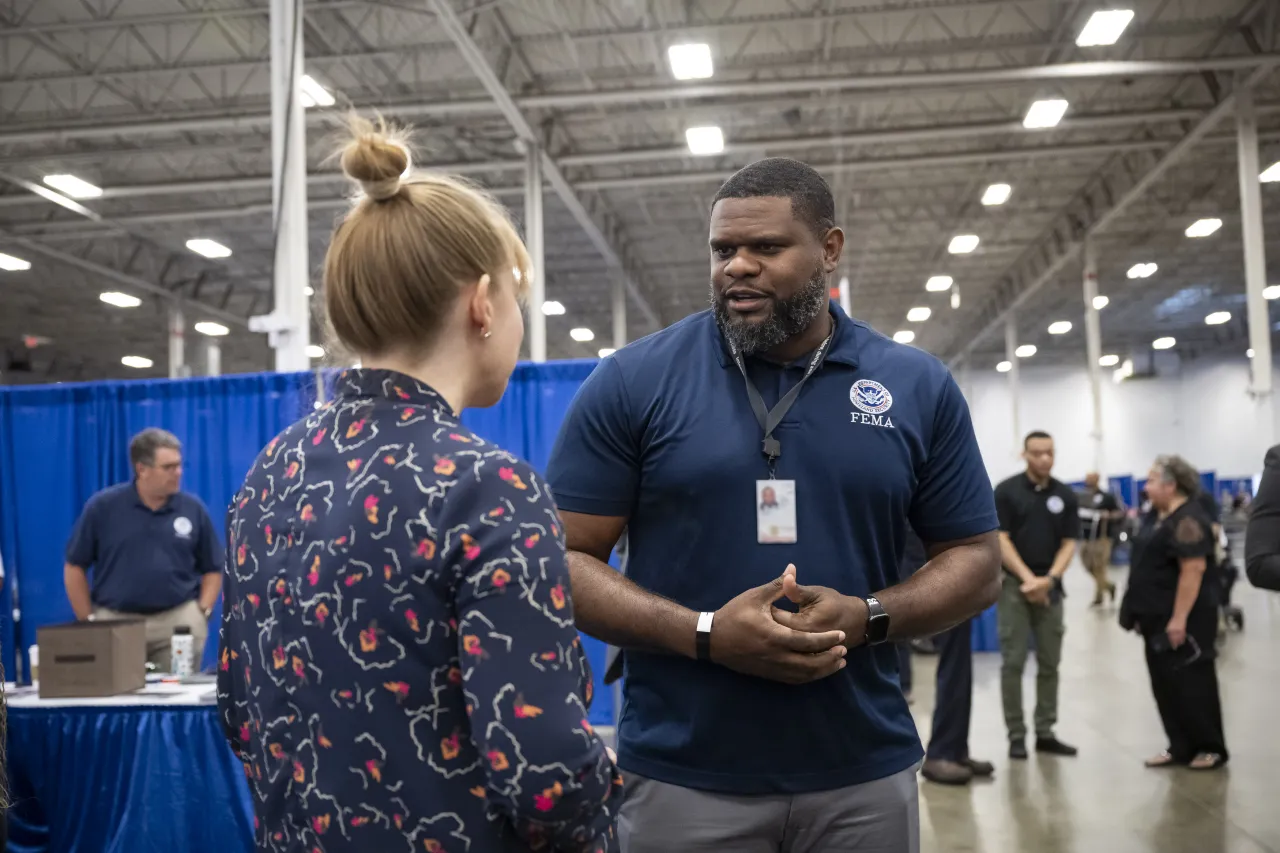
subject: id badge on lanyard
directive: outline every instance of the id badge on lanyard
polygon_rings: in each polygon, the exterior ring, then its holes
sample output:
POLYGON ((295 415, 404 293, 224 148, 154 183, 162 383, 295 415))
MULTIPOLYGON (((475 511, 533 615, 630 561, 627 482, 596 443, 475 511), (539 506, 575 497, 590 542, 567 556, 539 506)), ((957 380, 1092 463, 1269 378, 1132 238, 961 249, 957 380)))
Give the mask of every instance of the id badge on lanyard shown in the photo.
POLYGON ((777 461, 782 452, 780 441, 773 436, 773 432, 794 404, 803 386, 822 363, 831 340, 829 335, 815 352, 803 377, 779 401, 771 410, 767 408, 758 390, 747 374, 744 360, 734 347, 730 347, 733 358, 743 376, 752 409, 764 433, 761 448, 769 467, 769 480, 756 480, 755 499, 758 542, 762 544, 795 544, 798 540, 796 501, 796 482, 792 480, 780 480, 776 478, 777 461))

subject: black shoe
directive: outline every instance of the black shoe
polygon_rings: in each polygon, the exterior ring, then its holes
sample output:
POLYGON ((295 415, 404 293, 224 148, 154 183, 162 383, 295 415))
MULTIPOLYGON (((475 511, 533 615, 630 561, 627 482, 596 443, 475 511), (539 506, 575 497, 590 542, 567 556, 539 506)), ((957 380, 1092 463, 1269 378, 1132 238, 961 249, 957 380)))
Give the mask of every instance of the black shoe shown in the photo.
POLYGON ((974 777, 989 777, 993 775, 994 771, 994 765, 990 762, 969 758, 960 763, 968 767, 974 777))
POLYGON ((1035 746, 1036 751, 1063 756, 1076 756, 1078 752, 1077 748, 1064 743, 1053 737, 1048 737, 1044 738, 1037 738, 1035 746))
POLYGON ((1009 754, 1009 758, 1024 760, 1028 758, 1028 752, 1024 741, 1020 740, 1010 741, 1009 754))

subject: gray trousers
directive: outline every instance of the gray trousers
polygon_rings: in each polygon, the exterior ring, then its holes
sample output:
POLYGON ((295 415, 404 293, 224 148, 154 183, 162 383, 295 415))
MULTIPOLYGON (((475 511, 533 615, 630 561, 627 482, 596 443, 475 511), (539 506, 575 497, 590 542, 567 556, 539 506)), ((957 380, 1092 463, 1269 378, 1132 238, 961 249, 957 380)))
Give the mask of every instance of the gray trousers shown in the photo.
POLYGON ((917 766, 882 779, 834 790, 792 795, 730 795, 694 790, 645 778, 624 771, 625 795, 618 822, 621 853, 844 853, 848 851, 874 851, 878 853, 920 853, 917 766))

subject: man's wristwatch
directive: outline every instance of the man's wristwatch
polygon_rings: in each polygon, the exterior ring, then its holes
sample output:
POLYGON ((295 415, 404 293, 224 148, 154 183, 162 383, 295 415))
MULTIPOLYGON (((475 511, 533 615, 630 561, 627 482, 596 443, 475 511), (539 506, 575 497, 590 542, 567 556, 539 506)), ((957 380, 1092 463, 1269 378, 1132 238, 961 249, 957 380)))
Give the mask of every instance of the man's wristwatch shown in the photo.
POLYGON ((890 627, 890 616, 885 611, 878 600, 873 596, 868 596, 865 600, 868 610, 868 616, 866 628, 865 643, 869 645, 879 645, 887 640, 890 627))
POLYGON ((696 628, 696 656, 698 660, 711 661, 710 646, 710 641, 714 612, 700 612, 696 628))

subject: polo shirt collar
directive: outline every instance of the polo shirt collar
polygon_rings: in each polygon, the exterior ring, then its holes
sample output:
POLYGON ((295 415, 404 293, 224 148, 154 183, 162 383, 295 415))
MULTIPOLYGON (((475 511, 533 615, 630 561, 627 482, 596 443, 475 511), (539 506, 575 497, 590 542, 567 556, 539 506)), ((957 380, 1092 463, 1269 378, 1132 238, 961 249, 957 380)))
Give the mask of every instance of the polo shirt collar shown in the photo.
MULTIPOLYGON (((854 368, 858 367, 858 356, 861 343, 862 325, 848 316, 836 301, 829 300, 829 309, 835 321, 833 337, 824 361, 844 364, 854 368)), ((713 311, 707 311, 717 357, 722 368, 734 367, 734 361, 717 323, 713 311)))
POLYGON ((131 491, 136 506, 155 514, 159 514, 166 513, 172 510, 174 506, 176 495, 170 495, 162 506, 157 509, 153 510, 145 503, 141 497, 137 487, 136 477, 131 484, 131 491))
POLYGON ((1034 492, 1045 491, 1052 489, 1056 482, 1051 475, 1043 486, 1038 485, 1025 470, 1022 475, 1026 487, 1034 492))
POLYGON ((338 399, 375 398, 385 398, 397 403, 438 409, 446 413, 451 413, 450 407, 441 395, 433 388, 408 375, 390 370, 355 368, 343 371, 339 376, 335 388, 335 395, 338 399))

